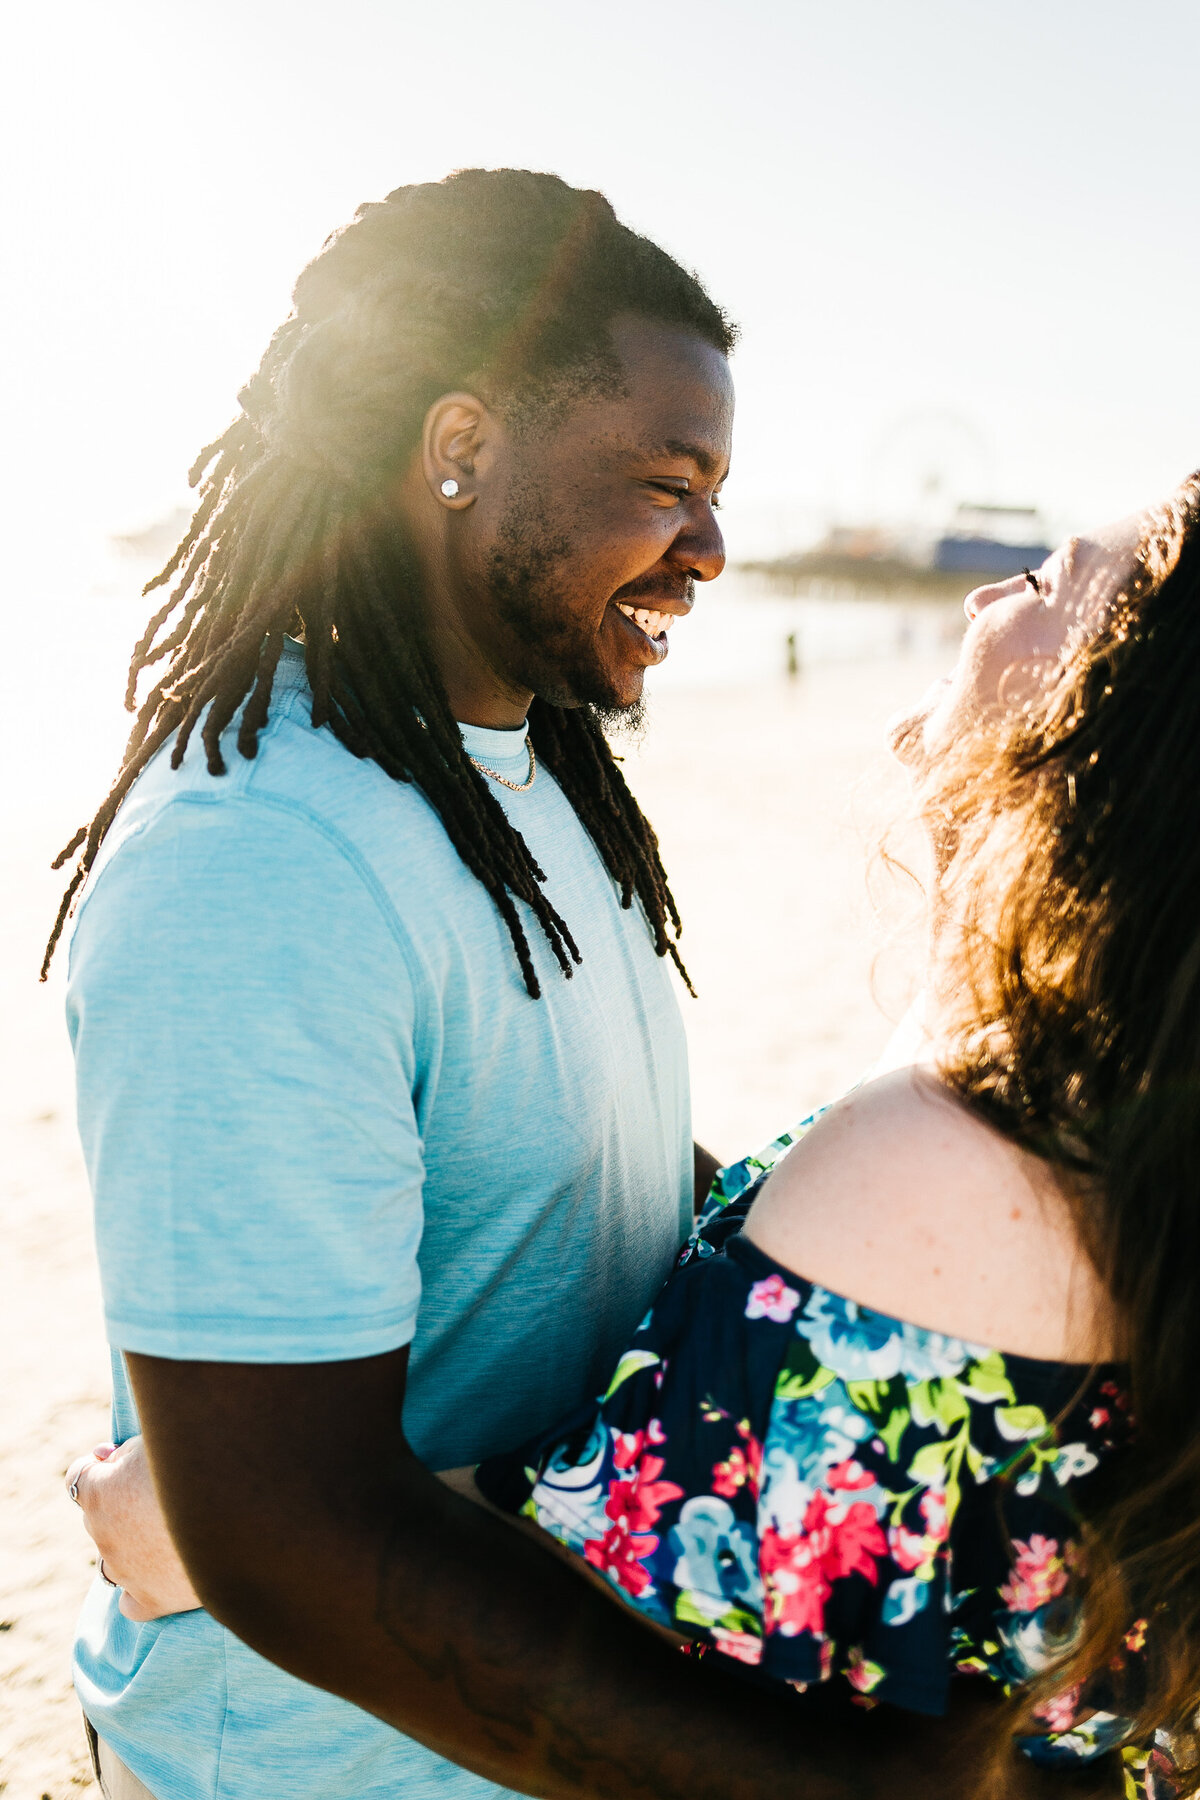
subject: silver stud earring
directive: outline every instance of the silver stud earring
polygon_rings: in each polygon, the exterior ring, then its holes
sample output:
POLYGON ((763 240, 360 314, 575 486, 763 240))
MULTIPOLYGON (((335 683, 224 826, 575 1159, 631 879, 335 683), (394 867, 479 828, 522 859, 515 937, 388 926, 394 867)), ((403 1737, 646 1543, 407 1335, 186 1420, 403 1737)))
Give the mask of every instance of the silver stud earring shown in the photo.
POLYGON ((459 493, 459 483, 454 478, 447 478, 440 483, 440 491, 445 498, 452 499, 456 497, 459 493))

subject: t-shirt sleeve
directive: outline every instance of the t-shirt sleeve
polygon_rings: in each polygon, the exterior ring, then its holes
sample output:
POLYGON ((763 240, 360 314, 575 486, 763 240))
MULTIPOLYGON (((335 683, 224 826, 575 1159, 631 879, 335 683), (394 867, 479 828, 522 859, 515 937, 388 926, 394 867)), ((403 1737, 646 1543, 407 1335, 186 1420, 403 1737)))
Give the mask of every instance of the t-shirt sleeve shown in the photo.
POLYGON ((420 1293, 423 1162, 415 1112, 414 989, 399 920, 350 846, 300 809, 232 795, 215 804, 175 800, 113 853, 84 898, 72 946, 67 1015, 76 1057, 80 1133, 94 1194, 98 1251, 109 1340, 120 1349, 176 1359, 263 1362, 330 1361, 380 1354, 412 1339, 420 1293))

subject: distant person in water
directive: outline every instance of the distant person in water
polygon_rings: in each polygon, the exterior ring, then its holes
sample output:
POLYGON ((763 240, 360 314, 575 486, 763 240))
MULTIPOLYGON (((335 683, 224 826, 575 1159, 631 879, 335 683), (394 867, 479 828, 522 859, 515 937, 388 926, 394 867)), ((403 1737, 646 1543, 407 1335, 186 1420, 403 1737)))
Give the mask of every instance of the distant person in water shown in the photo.
POLYGON ((106 1793, 172 1800, 451 1800, 517 1790, 562 1800, 711 1794, 745 1800, 806 1793, 920 1795, 939 1755, 951 1796, 970 1785, 954 1726, 849 1742, 838 1722, 798 1718, 792 1700, 688 1663, 556 1556, 436 1480, 430 1470, 479 1461, 546 1427, 602 1383, 660 1283, 715 1165, 692 1145, 683 1033, 670 980, 678 919, 652 831, 622 779, 603 728, 637 713, 644 677, 725 557, 714 509, 729 464, 732 328, 695 278, 617 220, 604 198, 522 171, 466 171, 365 207, 307 268, 232 427, 199 457, 200 509, 159 581, 170 591, 135 651, 129 694, 151 673, 118 783, 85 833, 59 925, 81 886, 68 1002, 115 1380, 114 1451, 70 1471, 103 1555, 77 1642, 74 1672, 106 1793))

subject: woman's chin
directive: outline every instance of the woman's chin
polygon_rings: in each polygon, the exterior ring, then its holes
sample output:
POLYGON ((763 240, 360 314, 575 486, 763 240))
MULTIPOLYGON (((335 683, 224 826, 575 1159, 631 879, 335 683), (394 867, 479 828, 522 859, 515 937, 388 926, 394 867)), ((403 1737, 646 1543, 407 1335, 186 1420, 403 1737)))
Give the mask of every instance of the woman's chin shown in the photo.
POLYGON ((915 707, 893 715, 886 727, 890 748, 896 759, 909 768, 920 767, 929 761, 930 723, 952 685, 953 677, 948 674, 932 683, 915 707))

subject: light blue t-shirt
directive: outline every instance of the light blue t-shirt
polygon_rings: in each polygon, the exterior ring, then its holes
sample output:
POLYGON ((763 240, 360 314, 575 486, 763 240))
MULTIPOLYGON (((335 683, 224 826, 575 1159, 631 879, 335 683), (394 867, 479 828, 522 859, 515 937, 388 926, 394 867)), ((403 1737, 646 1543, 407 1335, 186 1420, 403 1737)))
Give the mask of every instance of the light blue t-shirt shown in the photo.
MULTIPOLYGON (((461 1465, 515 1444, 598 1390, 663 1277, 691 1214, 691 1134, 684 1035, 670 980, 639 908, 626 912, 594 846, 546 769, 527 793, 491 785, 546 875, 546 891, 576 939, 583 961, 565 981, 533 916, 520 907, 543 995, 528 997, 506 927, 422 795, 312 728, 302 654, 288 647, 257 759, 245 761, 226 740, 227 776, 209 776, 198 742, 177 773, 160 754, 123 805, 85 892, 72 943, 68 1016, 76 1057, 80 1130, 93 1190, 105 1313, 114 1355, 114 1436, 138 1430, 120 1350, 186 1360, 285 1363, 363 1358, 413 1342, 404 1425, 415 1452, 433 1468, 461 1465)), ((92 1725, 160 1800, 478 1800, 503 1791, 447 1763, 348 1703, 295 1680, 256 1655, 201 1611, 138 1626, 119 1615, 113 1591, 97 1583, 84 1609, 75 1661, 76 1686, 92 1725)), ((525 733, 462 728, 467 751, 518 783, 528 772, 525 733)))

